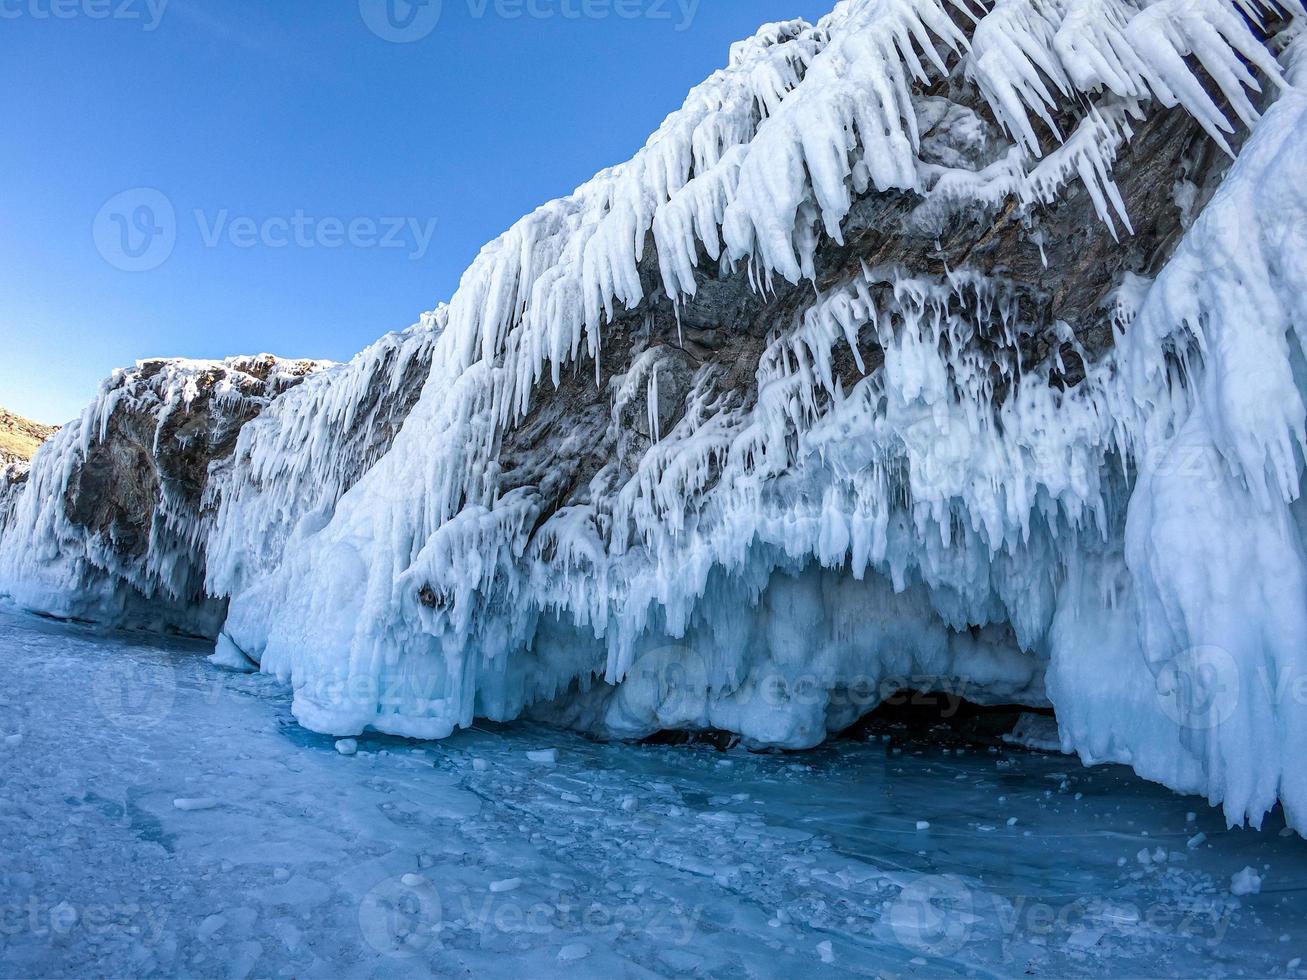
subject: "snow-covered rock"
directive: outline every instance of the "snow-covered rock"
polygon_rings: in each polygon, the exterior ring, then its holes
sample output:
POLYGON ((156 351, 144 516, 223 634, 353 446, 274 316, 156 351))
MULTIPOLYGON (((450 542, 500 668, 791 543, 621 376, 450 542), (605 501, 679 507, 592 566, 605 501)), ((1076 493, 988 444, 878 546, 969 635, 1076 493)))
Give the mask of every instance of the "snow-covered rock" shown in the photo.
POLYGON ((298 720, 317 731, 442 737, 480 717, 536 716, 612 736, 638 737, 666 728, 731 730, 752 746, 812 747, 900 688, 928 683, 979 702, 1055 707, 1062 747, 1224 803, 1230 821, 1258 820, 1279 799, 1298 828, 1307 827, 1307 774, 1291 762, 1307 741, 1307 706, 1291 696, 1307 658, 1307 569, 1300 490, 1307 419, 1300 383, 1307 324, 1307 109, 1292 0, 1274 8, 1241 0, 998 0, 977 15, 940 0, 844 0, 822 22, 774 24, 732 50, 730 64, 698 87, 634 158, 528 216, 480 253, 447 306, 340 367, 314 374, 207 455, 197 511, 125 500, 150 535, 122 533, 124 556, 100 540, 96 495, 72 479, 88 452, 133 444, 115 429, 113 382, 89 414, 39 453, 25 487, 0 493, 0 585, 23 604, 67 614, 103 613, 121 582, 158 602, 207 603, 225 645, 294 683, 298 720))
POLYGON ((1230 890, 1233 895, 1241 897, 1259 894, 1262 886, 1262 878, 1253 867, 1246 867, 1231 876, 1231 883, 1230 890))
POLYGON ((205 546, 213 515, 205 503, 212 463, 231 454, 242 427, 276 399, 328 363, 279 359, 266 354, 215 361, 152 359, 113 373, 81 417, 58 431, 34 456, 30 471, 0 479, 0 589, 28 608, 56 616, 211 634, 221 622, 226 606, 204 590, 205 546))

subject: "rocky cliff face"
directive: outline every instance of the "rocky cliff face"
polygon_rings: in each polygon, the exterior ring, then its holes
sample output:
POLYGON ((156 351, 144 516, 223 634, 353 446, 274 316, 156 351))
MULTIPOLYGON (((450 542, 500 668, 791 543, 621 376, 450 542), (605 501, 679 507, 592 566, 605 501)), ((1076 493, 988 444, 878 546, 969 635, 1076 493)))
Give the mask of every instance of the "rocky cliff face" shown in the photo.
POLYGON ((346 366, 262 355, 221 361, 149 360, 111 376, 83 416, 61 431, 47 458, 0 478, 0 589, 41 613, 124 626, 143 626, 215 637, 226 613, 227 598, 249 578, 275 566, 302 519, 326 521, 337 500, 387 450, 422 389, 439 326, 430 316, 409 331, 385 336, 346 366))
POLYGON ((37 448, 57 430, 57 426, 49 426, 34 422, 12 413, 0 407, 0 468, 15 463, 25 463, 30 460, 37 448))
POLYGON ((232 455, 240 430, 282 395, 329 365, 324 362, 282 360, 266 354, 217 362, 159 359, 139 362, 135 368, 114 372, 83 416, 57 433, 50 448, 30 472, 13 472, 0 486, 0 534, 13 538, 16 529, 37 530, 43 547, 34 553, 5 549, 3 557, 7 590, 31 607, 51 614, 120 624, 212 632, 221 621, 225 604, 204 593, 204 529, 209 515, 205 502, 211 465, 232 455))
POLYGON ((0 589, 45 612, 108 616, 169 607, 195 631, 215 632, 224 662, 247 658, 295 683, 297 718, 319 731, 442 737, 477 717, 538 716, 608 736, 640 737, 662 729, 726 729, 755 746, 812 747, 901 686, 961 691, 968 699, 1055 706, 1064 747, 1224 801, 1231 820, 1256 819, 1277 800, 1307 814, 1307 783, 1292 754, 1307 738, 1307 709, 1266 701, 1259 671, 1307 668, 1307 519, 1299 502, 1307 414, 1297 380, 1307 326, 1306 131, 1295 12, 1212 0, 1047 4, 1010 0, 974 12, 943 3, 847 0, 818 24, 774 24, 740 46, 633 159, 526 218, 480 254, 450 304, 336 369, 257 377, 236 364, 211 385, 191 366, 142 367, 106 385, 95 407, 40 457, 26 486, 0 493, 0 589), (1272 570, 1275 587, 1239 589, 1272 570))

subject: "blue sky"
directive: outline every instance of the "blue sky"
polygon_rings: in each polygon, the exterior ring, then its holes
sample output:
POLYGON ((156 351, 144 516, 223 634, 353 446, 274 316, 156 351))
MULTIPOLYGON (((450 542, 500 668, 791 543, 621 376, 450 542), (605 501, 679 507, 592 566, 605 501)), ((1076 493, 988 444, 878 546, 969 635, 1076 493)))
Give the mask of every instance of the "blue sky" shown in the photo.
POLYGON ((599 169, 628 158, 695 84, 726 61, 729 44, 771 19, 821 16, 834 0, 429 0, 418 6, 395 0, 0 0, 0 89, 6 93, 6 133, 0 149, 0 405, 45 422, 74 418, 110 369, 153 355, 211 357, 258 352, 346 359, 381 334, 405 327, 449 295, 478 249, 540 203, 569 192, 599 169))

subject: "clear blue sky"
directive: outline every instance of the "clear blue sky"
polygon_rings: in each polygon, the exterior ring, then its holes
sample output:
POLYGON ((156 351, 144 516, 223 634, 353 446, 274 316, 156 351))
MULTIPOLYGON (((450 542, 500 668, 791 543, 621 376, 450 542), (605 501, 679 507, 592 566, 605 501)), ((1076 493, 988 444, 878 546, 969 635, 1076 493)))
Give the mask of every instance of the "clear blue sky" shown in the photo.
POLYGON ((209 357, 258 352, 346 359, 379 335, 408 325, 450 294, 478 249, 536 206, 570 191, 598 170, 629 157, 693 86, 726 61, 729 44, 770 20, 823 15, 834 0, 645 0, 428 0, 425 7, 387 0, 0 0, 0 90, 5 93, 5 131, 0 156, 0 405, 45 422, 74 418, 111 368, 158 354, 209 357), (114 197, 137 187, 155 190, 153 196, 114 197))

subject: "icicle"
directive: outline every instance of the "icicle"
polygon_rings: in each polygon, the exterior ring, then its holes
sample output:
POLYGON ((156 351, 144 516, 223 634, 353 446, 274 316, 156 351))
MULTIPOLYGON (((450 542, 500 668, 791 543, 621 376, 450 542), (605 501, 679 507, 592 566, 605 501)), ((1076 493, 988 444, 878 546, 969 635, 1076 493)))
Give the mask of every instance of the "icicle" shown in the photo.
POLYGON ((651 372, 648 384, 647 399, 648 423, 652 441, 656 444, 662 441, 662 437, 660 429, 660 421, 658 379, 659 366, 655 364, 651 372))

